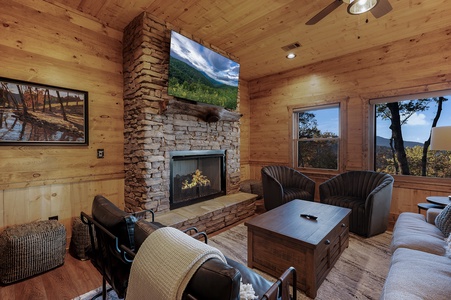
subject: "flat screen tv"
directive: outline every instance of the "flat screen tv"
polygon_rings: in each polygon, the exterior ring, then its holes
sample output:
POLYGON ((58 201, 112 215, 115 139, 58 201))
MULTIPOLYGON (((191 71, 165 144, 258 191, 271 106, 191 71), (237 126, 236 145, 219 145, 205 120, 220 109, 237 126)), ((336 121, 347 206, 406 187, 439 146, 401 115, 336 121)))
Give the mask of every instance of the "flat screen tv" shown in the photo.
POLYGON ((183 36, 175 31, 171 31, 168 94, 180 98, 220 106, 233 110, 237 108, 238 84, 240 65, 232 60, 211 50, 204 46, 183 36))

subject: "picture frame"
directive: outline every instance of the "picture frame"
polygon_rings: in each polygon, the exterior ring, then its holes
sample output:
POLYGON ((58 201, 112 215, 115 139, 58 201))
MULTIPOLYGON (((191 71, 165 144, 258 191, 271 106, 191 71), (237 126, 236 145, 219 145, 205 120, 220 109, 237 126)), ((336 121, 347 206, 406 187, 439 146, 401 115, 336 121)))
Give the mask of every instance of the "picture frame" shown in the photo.
POLYGON ((6 78, 0 76, 0 145, 88 145, 88 92, 84 91, 6 78))

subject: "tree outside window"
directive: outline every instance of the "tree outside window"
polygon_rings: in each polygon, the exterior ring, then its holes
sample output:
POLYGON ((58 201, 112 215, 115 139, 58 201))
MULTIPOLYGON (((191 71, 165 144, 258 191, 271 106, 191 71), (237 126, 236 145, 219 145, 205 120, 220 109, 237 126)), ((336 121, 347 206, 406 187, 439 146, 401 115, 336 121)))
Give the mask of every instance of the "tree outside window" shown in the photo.
POLYGON ((338 170, 339 144, 339 104, 332 106, 318 107, 302 110, 296 110, 294 113, 295 124, 294 137, 294 145, 296 156, 297 167, 302 168, 329 169, 338 170))
POLYGON ((374 162, 375 170, 396 175, 407 175, 431 177, 451 178, 451 151, 433 151, 429 150, 431 130, 435 126, 451 126, 451 100, 451 92, 447 91, 441 95, 436 94, 430 97, 427 95, 413 96, 386 102, 374 101, 375 123, 375 133, 374 162))

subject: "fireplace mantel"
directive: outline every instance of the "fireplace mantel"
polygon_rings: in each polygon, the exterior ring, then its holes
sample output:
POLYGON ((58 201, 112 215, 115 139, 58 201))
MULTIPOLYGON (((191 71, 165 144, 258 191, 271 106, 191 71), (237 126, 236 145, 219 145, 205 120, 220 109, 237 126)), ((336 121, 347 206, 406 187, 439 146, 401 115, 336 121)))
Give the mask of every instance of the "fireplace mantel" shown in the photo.
POLYGON ((196 103, 192 103, 189 101, 173 99, 168 101, 168 104, 164 110, 164 113, 173 114, 185 114, 194 116, 200 118, 206 122, 210 122, 227 121, 234 122, 239 121, 242 116, 243 115, 237 112, 230 111, 222 107, 206 104, 196 103))

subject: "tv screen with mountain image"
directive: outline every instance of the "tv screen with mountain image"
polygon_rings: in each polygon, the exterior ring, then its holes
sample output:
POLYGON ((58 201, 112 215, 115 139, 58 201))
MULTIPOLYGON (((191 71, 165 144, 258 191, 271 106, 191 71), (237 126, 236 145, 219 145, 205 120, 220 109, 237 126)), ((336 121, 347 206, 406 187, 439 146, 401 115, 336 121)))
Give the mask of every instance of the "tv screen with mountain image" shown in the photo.
POLYGON ((193 41, 172 30, 171 35, 169 73, 168 94, 176 97, 215 105, 234 110, 237 106, 238 84, 240 65, 232 60, 209 49, 193 41))

